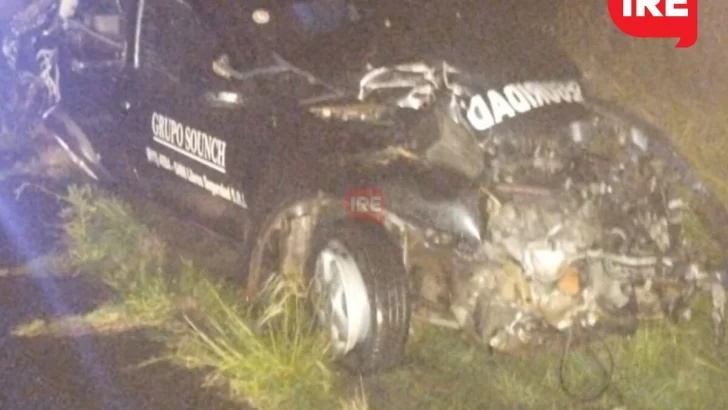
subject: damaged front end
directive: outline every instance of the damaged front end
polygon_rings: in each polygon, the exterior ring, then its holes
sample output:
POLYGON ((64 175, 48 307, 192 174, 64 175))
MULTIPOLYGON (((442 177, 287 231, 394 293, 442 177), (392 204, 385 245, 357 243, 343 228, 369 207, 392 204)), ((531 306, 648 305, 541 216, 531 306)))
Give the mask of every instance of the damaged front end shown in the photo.
MULTIPOLYGON (((408 126, 408 136, 394 152, 447 174, 454 173, 473 184, 452 190, 453 179, 445 181, 450 195, 425 195, 437 181, 400 181, 393 186, 383 184, 389 215, 387 223, 400 234, 406 261, 421 296, 421 314, 432 322, 463 329, 489 347, 508 352, 560 346, 568 340, 587 341, 609 334, 632 334, 642 318, 666 317, 674 321, 689 320, 692 298, 701 291, 712 294, 716 342, 722 343, 726 301, 725 274, 703 256, 705 249, 684 232, 695 211, 714 222, 726 221, 726 212, 661 134, 649 125, 595 103, 577 100, 573 117, 563 116, 554 127, 540 118, 530 122, 515 122, 479 132, 468 119, 468 100, 474 93, 455 78, 460 73, 446 64, 435 67, 422 64, 375 71, 362 81, 360 100, 371 106, 426 113, 408 126)), ((723 250, 728 243, 718 235, 719 245, 723 250)))

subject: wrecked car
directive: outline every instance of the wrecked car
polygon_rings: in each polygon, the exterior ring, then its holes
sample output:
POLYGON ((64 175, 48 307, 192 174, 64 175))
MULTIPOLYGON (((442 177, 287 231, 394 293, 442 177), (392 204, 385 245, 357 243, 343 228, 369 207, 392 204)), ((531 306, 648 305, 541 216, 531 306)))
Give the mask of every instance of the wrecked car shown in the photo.
MULTIPOLYGON (((159 202, 221 235, 240 241, 242 293, 253 299, 275 272, 299 271, 312 282, 320 324, 330 331, 333 349, 342 364, 363 373, 384 370, 401 362, 413 318, 461 330, 494 351, 516 352, 604 334, 631 334, 645 316, 689 317, 690 299, 700 290, 712 293, 716 340, 722 340, 726 282, 723 262, 710 263, 685 233, 686 215, 696 215, 711 226, 728 227, 725 209, 658 128, 625 111, 591 96, 576 65, 545 36, 508 17, 508 6, 472 2, 329 0, 204 1, 178 0, 88 2, 36 0, 14 18, 3 44, 6 64, 18 72, 33 72, 42 91, 37 116, 89 178, 159 202)), ((728 230, 711 230, 721 250, 728 246, 728 230)))

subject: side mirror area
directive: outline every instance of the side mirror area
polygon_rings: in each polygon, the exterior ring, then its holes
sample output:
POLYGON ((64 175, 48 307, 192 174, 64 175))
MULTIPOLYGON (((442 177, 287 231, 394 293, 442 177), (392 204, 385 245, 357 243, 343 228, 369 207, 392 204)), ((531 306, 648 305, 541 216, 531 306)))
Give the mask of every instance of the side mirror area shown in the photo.
POLYGON ((232 64, 228 55, 223 53, 213 60, 210 68, 214 74, 212 80, 199 84, 201 92, 202 98, 207 105, 219 108, 238 108, 247 104, 250 96, 256 94, 256 88, 254 83, 244 78, 240 78, 243 74, 235 69, 232 64))
POLYGON ((220 108, 236 108, 244 106, 246 101, 242 93, 235 91, 208 91, 203 92, 203 98, 208 105, 220 108))

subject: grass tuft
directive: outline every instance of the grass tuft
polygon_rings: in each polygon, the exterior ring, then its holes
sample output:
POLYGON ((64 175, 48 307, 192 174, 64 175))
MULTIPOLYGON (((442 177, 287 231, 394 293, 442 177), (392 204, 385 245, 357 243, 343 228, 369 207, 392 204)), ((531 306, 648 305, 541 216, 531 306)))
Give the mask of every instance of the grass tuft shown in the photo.
MULTIPOLYGON (((69 246, 67 264, 97 277, 115 290, 129 319, 152 318, 157 325, 149 336, 163 342, 168 350, 164 359, 186 368, 206 370, 206 386, 225 386, 231 397, 246 401, 260 409, 305 409, 332 408, 340 399, 329 359, 327 339, 318 331, 306 301, 306 291, 299 282, 280 277, 272 281, 256 302, 248 306, 241 304, 233 291, 218 283, 187 260, 175 260, 169 256, 163 243, 153 231, 136 220, 125 204, 87 187, 70 189, 67 200, 70 205, 66 214, 65 230, 69 246), (177 269, 170 275, 172 265, 177 269)), ((32 324, 26 331, 38 331, 38 324, 32 324)))
POLYGON ((222 296, 221 289, 205 281, 198 285, 195 300, 199 302, 196 314, 183 313, 182 317, 187 326, 170 341, 174 348, 173 362, 190 369, 209 368, 208 385, 224 381, 233 397, 247 397, 250 403, 260 409, 317 408, 331 404, 335 396, 335 376, 330 369, 327 340, 314 325, 304 294, 297 288, 292 288, 289 281, 278 279, 272 282, 257 306, 241 306, 231 302, 231 298, 222 296))

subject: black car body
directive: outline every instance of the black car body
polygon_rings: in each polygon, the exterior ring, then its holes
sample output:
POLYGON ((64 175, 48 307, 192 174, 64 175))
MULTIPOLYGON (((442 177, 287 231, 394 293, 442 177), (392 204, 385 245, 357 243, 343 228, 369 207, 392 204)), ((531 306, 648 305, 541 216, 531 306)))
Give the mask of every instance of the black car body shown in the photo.
MULTIPOLYGON (((368 289, 357 320, 362 331, 350 331, 341 355, 356 356, 356 367, 372 370, 395 364, 401 356, 414 304, 423 309, 428 320, 464 329, 492 348, 511 351, 561 340, 568 330, 587 337, 600 330, 629 333, 635 329, 639 314, 652 311, 677 317, 685 312, 691 291, 665 292, 676 281, 715 291, 715 322, 723 323, 722 275, 699 270, 684 250, 680 232, 680 202, 674 186, 686 186, 714 222, 728 221, 724 211, 657 129, 639 119, 590 98, 575 64, 544 36, 511 15, 505 2, 392 2, 331 0, 271 1, 129 0, 88 5, 65 1, 55 5, 43 36, 29 19, 18 19, 4 49, 12 66, 37 65, 45 43, 54 53, 45 76, 60 91, 44 118, 61 143, 91 177, 109 183, 126 185, 244 244, 240 257, 246 260, 249 296, 261 288, 263 252, 272 232, 286 227, 286 248, 279 267, 291 261, 316 277, 317 251, 341 256, 341 266, 369 266, 349 285, 368 289), (376 226, 355 219, 346 207, 352 192, 381 192, 386 206, 376 226), (343 248, 362 247, 347 254, 343 248)), ((357 305, 345 301, 350 316, 357 305)))

